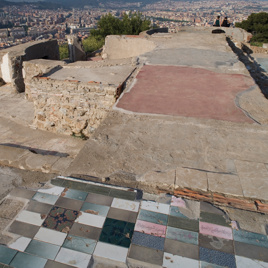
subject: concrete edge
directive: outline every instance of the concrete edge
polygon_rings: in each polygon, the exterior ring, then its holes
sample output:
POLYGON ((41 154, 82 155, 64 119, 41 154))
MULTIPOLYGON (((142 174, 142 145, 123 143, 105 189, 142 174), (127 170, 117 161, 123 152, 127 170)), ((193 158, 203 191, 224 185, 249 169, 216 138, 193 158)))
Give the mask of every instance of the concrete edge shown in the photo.
POLYGON ((193 187, 181 187, 174 184, 169 184, 168 182, 164 182, 157 180, 151 181, 146 181, 142 180, 133 174, 121 172, 117 174, 113 174, 110 176, 105 178, 101 178, 80 174, 72 174, 68 176, 73 177, 80 179, 103 183, 110 185, 133 188, 141 190, 147 193, 156 194, 163 193, 182 197, 195 200, 208 202, 212 204, 217 206, 230 207, 236 208, 254 212, 258 212, 268 214, 268 200, 264 200, 235 195, 226 194, 214 191, 207 190, 193 189, 193 187))

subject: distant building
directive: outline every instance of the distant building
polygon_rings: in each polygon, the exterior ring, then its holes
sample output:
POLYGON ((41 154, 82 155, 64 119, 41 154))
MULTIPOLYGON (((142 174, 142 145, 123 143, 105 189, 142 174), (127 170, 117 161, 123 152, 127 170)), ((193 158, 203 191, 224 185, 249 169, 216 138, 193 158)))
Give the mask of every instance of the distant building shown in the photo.
POLYGON ((6 40, 8 37, 8 29, 7 28, 5 29, 0 29, 0 40, 3 41, 1 40, 6 40))
POLYGON ((26 35, 25 29, 22 27, 15 27, 17 28, 12 28, 10 31, 10 36, 14 38, 15 39, 19 39, 25 37, 26 35))

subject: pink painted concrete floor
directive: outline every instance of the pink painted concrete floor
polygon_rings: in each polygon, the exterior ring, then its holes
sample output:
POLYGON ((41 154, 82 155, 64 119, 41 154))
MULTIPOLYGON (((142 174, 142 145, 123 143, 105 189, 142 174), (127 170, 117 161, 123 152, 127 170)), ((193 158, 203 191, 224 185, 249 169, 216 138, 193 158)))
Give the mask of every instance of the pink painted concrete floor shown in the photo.
POLYGON ((253 123, 253 121, 244 114, 242 110, 235 105, 235 98, 238 93, 247 89, 255 83, 249 78, 243 75, 235 74, 227 74, 217 73, 199 68, 171 66, 159 66, 145 65, 141 70, 137 76, 137 80, 130 92, 125 92, 117 105, 118 108, 140 113, 147 113, 202 118, 206 118, 236 122, 242 122, 253 123))

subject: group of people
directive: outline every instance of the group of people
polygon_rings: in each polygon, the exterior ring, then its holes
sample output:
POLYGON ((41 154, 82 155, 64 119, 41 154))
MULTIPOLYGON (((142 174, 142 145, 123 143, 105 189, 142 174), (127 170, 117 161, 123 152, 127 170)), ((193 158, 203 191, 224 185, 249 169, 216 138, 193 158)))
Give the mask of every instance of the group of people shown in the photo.
POLYGON ((230 24, 228 20, 228 17, 225 17, 221 22, 221 20, 220 16, 217 16, 217 18, 214 22, 213 26, 216 27, 230 27, 230 24))

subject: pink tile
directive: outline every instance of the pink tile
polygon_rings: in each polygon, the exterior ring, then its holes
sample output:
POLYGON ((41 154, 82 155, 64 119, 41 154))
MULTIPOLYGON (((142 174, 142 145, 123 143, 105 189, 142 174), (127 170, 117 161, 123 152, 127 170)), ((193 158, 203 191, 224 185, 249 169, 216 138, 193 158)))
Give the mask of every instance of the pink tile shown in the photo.
POLYGON ((200 222, 199 225, 200 232, 201 234, 215 236, 220 238, 232 240, 233 239, 232 230, 231 228, 226 227, 209 223, 204 222, 200 222))
POLYGON ((174 196, 172 196, 171 205, 172 206, 180 207, 185 208, 186 208, 186 204, 184 200, 182 198, 178 198, 174 196))
POLYGON ((166 226, 149 222, 144 221, 140 220, 137 220, 135 227, 135 231, 136 231, 152 235, 161 237, 165 237, 166 230, 166 226))

